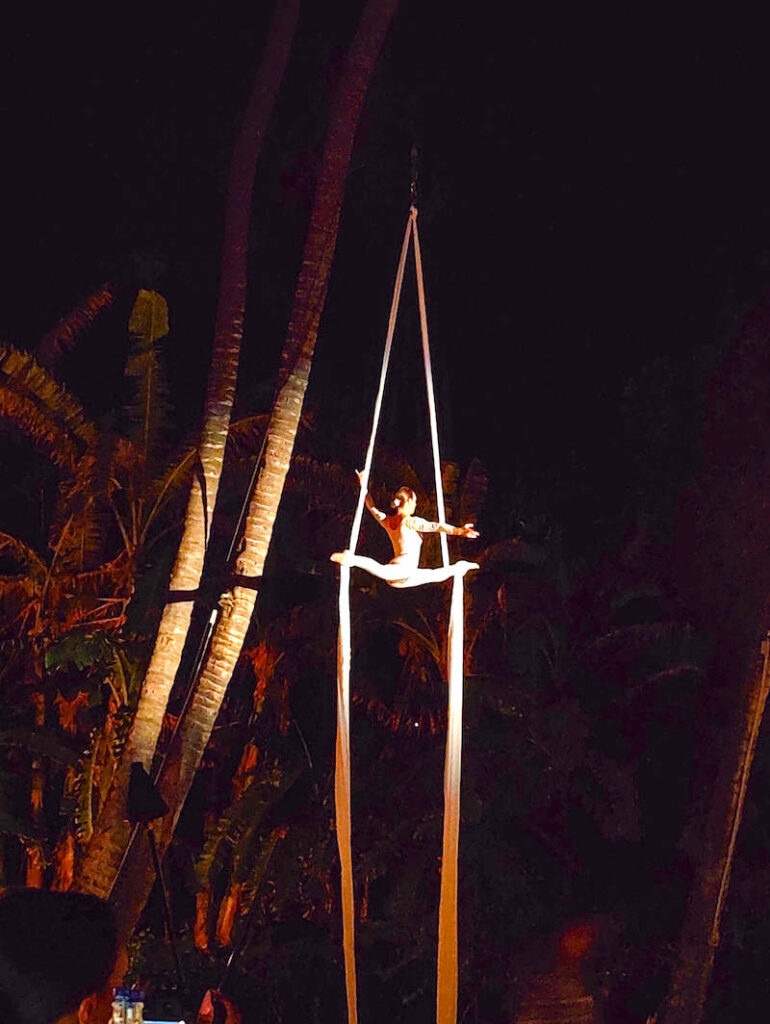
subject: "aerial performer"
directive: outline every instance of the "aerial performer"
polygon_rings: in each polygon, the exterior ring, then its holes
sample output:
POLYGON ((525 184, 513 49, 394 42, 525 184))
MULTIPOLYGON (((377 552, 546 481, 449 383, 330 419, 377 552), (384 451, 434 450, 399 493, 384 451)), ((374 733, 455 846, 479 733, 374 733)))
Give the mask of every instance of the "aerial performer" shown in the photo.
MULTIPOLYGON (((417 500, 415 492, 410 487, 402 486, 395 492, 391 503, 392 513, 388 515, 377 508, 368 492, 365 498, 366 507, 387 533, 393 548, 393 557, 388 563, 383 564, 370 557, 358 555, 349 551, 337 552, 331 555, 331 560, 340 564, 360 568, 385 581, 392 587, 407 588, 429 583, 441 582, 480 567, 474 562, 460 560, 450 565, 434 568, 419 568, 419 562, 423 533, 440 533, 472 539, 478 538, 479 534, 472 522, 459 527, 444 523, 431 522, 415 515, 417 500)), ((356 471, 360 483, 362 479, 361 471, 356 471)))

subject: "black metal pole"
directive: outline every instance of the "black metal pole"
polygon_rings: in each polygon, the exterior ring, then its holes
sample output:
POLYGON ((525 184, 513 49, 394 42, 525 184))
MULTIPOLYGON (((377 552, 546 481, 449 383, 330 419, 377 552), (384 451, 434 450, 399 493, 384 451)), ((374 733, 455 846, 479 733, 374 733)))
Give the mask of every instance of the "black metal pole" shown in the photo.
POLYGON ((164 922, 168 940, 172 951, 180 992, 183 997, 186 993, 186 989, 183 972, 176 942, 176 937, 169 896, 153 830, 152 823, 148 822, 146 828, 152 858, 156 875, 161 892, 164 922))

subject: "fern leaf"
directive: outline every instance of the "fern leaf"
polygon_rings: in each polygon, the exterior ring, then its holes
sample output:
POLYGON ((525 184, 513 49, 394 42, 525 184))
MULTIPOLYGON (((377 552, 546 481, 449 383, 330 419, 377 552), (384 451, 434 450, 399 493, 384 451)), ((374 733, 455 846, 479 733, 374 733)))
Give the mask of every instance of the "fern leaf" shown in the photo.
POLYGON ((56 381, 31 355, 0 343, 0 415, 11 419, 32 441, 40 446, 57 465, 73 470, 80 456, 97 442, 97 430, 76 398, 56 381))
POLYGON ((79 334, 83 333, 103 311, 112 305, 117 289, 110 282, 105 282, 93 294, 89 296, 64 317, 41 339, 36 348, 35 355, 39 362, 50 369, 55 367, 61 355, 72 348, 79 334))
POLYGON ((34 579, 41 580, 45 578, 47 570, 44 562, 30 546, 20 539, 10 534, 0 532, 0 554, 4 554, 11 558, 15 563, 25 569, 28 575, 34 579))

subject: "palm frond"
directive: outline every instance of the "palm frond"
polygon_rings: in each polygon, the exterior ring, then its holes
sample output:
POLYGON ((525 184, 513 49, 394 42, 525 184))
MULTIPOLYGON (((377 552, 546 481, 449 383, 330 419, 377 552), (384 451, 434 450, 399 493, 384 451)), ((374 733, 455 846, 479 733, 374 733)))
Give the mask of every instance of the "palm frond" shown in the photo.
POLYGON ((67 543, 63 545, 60 554, 60 568, 78 572, 88 571, 96 567, 105 553, 107 540, 114 526, 112 518, 105 510, 99 508, 93 500, 83 504, 78 514, 73 520, 67 543))
POLYGON ((0 576, 0 620, 2 624, 0 632, 11 632, 18 636, 25 634, 27 630, 27 623, 36 615, 39 608, 40 586, 35 580, 25 574, 16 576, 0 576))
POLYGON ((113 680, 112 684, 114 688, 121 707, 129 704, 137 696, 143 680, 143 665, 141 661, 130 657, 126 650, 121 647, 113 647, 113 680))
POLYGON ((641 820, 637 789, 634 784, 632 767, 628 764, 622 764, 591 751, 587 759, 587 770, 575 776, 576 800, 588 809, 604 835, 612 841, 622 840, 639 841, 641 834, 641 820))
POLYGON ((455 508, 459 484, 460 471, 457 463, 452 461, 442 460, 441 465, 441 483, 447 510, 455 508))
POLYGON ((336 510, 340 509, 340 496, 349 492, 351 499, 351 509, 355 507, 355 498, 358 488, 355 478, 349 471, 334 463, 320 461, 308 456, 296 456, 292 459, 286 483, 288 488, 307 495, 309 506, 313 508, 324 508, 329 507, 336 510))
POLYGON ((514 537, 497 542, 484 549, 476 558, 484 569, 497 569, 504 570, 509 567, 517 565, 523 565, 535 567, 543 565, 546 561, 547 555, 546 549, 541 545, 529 542, 518 537, 514 537))
MULTIPOLYGON (((263 441, 270 417, 269 412, 263 412, 240 417, 230 423, 228 434, 228 458, 242 459, 252 457, 257 454, 263 441)), ((312 414, 306 411, 300 417, 300 430, 307 430, 312 428, 312 414)))
POLYGON ((91 738, 91 745, 78 763, 76 774, 75 787, 76 798, 75 821, 77 839, 84 843, 88 842, 93 834, 94 808, 93 802, 97 745, 97 737, 95 733, 91 738))
MULTIPOLYGON (((401 485, 411 487, 418 495, 425 494, 425 490, 413 466, 404 458, 398 454, 387 452, 382 467, 385 477, 381 482, 392 491, 401 485)), ((432 480, 429 488, 432 492, 432 480)))
POLYGON ((404 635, 400 652, 412 669, 419 663, 420 659, 418 654, 420 650, 427 652, 431 662, 441 670, 443 669, 442 646, 436 639, 435 635, 431 629, 421 630, 400 619, 395 621, 395 625, 401 629, 404 635), (407 640, 411 637, 412 643, 407 640))
POLYGON ((11 836, 20 840, 26 848, 28 846, 33 846, 39 843, 39 838, 35 836, 33 827, 28 823, 7 813, 3 810, 0 810, 0 835, 4 835, 11 836))
POLYGON ((99 467, 98 461, 92 453, 80 461, 74 479, 69 480, 60 490, 49 535, 49 545, 56 554, 57 571, 81 572, 94 568, 104 555, 109 537, 114 534, 115 525, 109 501, 112 486, 108 467, 99 467))
POLYGON ((157 292, 140 289, 129 319, 129 331, 132 343, 124 374, 133 384, 134 394, 127 410, 132 437, 146 461, 165 419, 167 390, 157 342, 169 333, 168 308, 165 299, 157 292))
POLYGON ((90 570, 76 573, 66 578, 66 582, 72 585, 80 593, 92 594, 122 592, 129 586, 132 576, 132 568, 127 558, 122 552, 119 556, 90 570))
POLYGON ((605 663, 610 659, 615 659, 619 662, 629 663, 645 655, 657 661, 662 668, 683 663, 689 665, 698 663, 697 638, 688 626, 682 626, 676 622, 666 620, 657 622, 639 623, 618 627, 596 638, 584 651, 585 660, 598 659, 605 663))
POLYGON ((273 829, 266 838, 262 838, 256 826, 252 830, 252 841, 247 844, 242 844, 242 848, 237 852, 234 858, 232 879, 234 884, 242 884, 244 888, 244 894, 246 906, 250 905, 258 890, 278 842, 285 837, 287 829, 280 827, 273 829))
POLYGON ((122 554, 115 559, 86 572, 59 571, 56 566, 47 579, 39 599, 44 605, 47 634, 51 637, 61 638, 79 627, 91 629, 116 629, 123 623, 127 603, 133 588, 133 567, 131 561, 122 554))
POLYGON ((33 549, 19 538, 0 531, 0 555, 5 554, 26 571, 31 578, 41 580, 45 577, 47 570, 45 563, 33 549))
POLYGON ((31 355, 0 343, 0 415, 11 419, 32 441, 41 446, 55 463, 72 471, 80 456, 97 442, 97 430, 76 398, 53 378, 31 355))
POLYGON ((66 766, 77 763, 77 753, 54 738, 50 733, 22 728, 0 730, 0 747, 21 747, 33 754, 66 766))
POLYGON ((195 870, 201 887, 205 886, 211 877, 224 862, 227 851, 238 847, 245 836, 255 828, 267 812, 299 777, 299 771, 289 773, 274 769, 253 782, 244 793, 225 810, 208 834, 203 850, 195 866, 195 870))
POLYGON ((470 671, 473 660, 473 655, 477 642, 486 634, 488 629, 500 619, 501 611, 500 605, 495 596, 490 599, 488 595, 486 601, 482 602, 478 597, 476 592, 470 591, 468 598, 468 611, 466 621, 465 661, 466 671, 470 671))
POLYGON ((48 417, 42 414, 34 402, 3 386, 2 378, 0 375, 0 416, 12 421, 16 428, 33 442, 37 448, 43 451, 53 464, 68 472, 74 471, 80 449, 77 444, 48 417))
POLYGON ((476 523, 482 514, 486 503, 488 487, 488 475, 482 463, 478 458, 473 457, 463 480, 460 495, 458 519, 460 523, 472 522, 476 523))
POLYGON ((230 424, 228 436, 228 454, 237 458, 241 458, 253 456, 258 452, 263 440, 270 417, 268 413, 261 413, 246 417, 242 417, 230 424))
POLYGON ((198 458, 198 445, 188 441, 181 446, 169 461, 164 472, 148 485, 148 503, 150 507, 143 523, 141 541, 146 541, 150 528, 155 520, 167 506, 182 490, 186 490, 196 466, 198 458))
POLYGON ((109 282, 105 282, 94 292, 65 316, 61 318, 53 328, 45 334, 35 349, 35 356, 39 362, 50 369, 54 368, 62 354, 72 348, 78 336, 91 326, 98 316, 112 305, 117 291, 116 287, 109 282))

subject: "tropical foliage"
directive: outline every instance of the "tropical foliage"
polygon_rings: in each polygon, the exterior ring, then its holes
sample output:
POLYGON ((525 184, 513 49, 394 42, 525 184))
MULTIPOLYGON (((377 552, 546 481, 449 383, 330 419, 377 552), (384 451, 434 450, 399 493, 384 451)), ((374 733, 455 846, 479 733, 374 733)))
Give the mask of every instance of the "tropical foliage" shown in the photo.
MULTIPOLYGON (((396 6, 395 0, 368 0, 337 89, 272 411, 230 424, 245 298, 250 193, 259 147, 294 34, 297 0, 284 0, 236 150, 228 198, 221 293, 201 443, 194 447, 172 436, 161 346, 169 328, 166 302, 156 290, 129 293, 107 281, 50 330, 32 353, 0 344, 0 418, 12 458, 0 545, 0 882, 69 888, 101 818, 114 861, 99 880, 107 893, 126 845, 124 765, 169 757, 160 784, 174 804, 162 837, 187 989, 167 992, 174 973, 156 891, 132 940, 133 971, 161 1015, 188 1015, 205 989, 219 986, 268 1021, 328 1021, 343 1016, 338 870, 333 811, 335 576, 327 554, 345 545, 354 467, 321 460, 341 447, 320 432, 295 443, 333 258, 345 179, 366 86, 396 6), (125 324, 113 341, 126 352, 120 402, 99 418, 65 384, 64 368, 82 333, 118 311, 125 324), (190 620, 196 627, 219 593, 223 613, 189 712, 175 681, 190 620), (236 558, 221 558, 251 487, 255 441, 266 447, 236 558), (171 654, 145 687, 152 648, 171 654), (186 500, 189 537, 177 546, 186 500), (150 706, 141 732, 140 692, 150 706)), ((595 551, 563 542, 574 515, 561 482, 549 491, 522 477, 503 491, 478 461, 443 466, 448 517, 483 525, 484 544, 466 594, 465 724, 460 900, 461 1020, 544 1020, 568 1011, 624 1023, 651 1019, 669 990, 669 1020, 694 1020, 703 1011, 733 856, 733 903, 727 903, 717 978, 760 973, 768 935, 759 908, 766 888, 766 800, 746 785, 755 747, 761 781, 768 773, 768 752, 759 735, 768 677, 748 672, 767 614, 767 310, 739 345, 709 401, 704 432, 704 469, 683 501, 680 478, 693 470, 695 441, 671 411, 671 366, 661 361, 626 390, 626 413, 645 458, 629 508, 630 534, 595 551), (656 511, 666 522, 679 505, 674 544, 651 527, 656 511), (736 842, 741 812, 754 826, 750 839, 736 842)), ((361 1003, 373 1020, 415 1021, 433 1016, 446 686, 447 588, 398 593, 356 572, 353 755, 354 860, 361 1003)), ((138 915, 152 881, 145 850, 136 844, 122 878, 130 920, 138 915)), ((433 512, 416 467, 385 451, 377 470, 384 485, 413 485, 427 516, 433 512)), ((383 537, 365 527, 362 544, 374 553, 383 537)), ((732 1009, 715 997, 710 1013, 727 1019, 732 1009)), ((351 427, 349 452, 363 448, 351 427)))
MULTIPOLYGON (((625 570, 625 586, 608 590, 609 566, 586 580, 564 563, 555 532, 545 542, 515 538, 492 543, 481 553, 482 570, 468 588, 468 645, 462 839, 461 928, 464 1011, 480 1021, 511 1011, 534 966, 511 953, 571 917, 602 911, 610 916, 614 959, 605 957, 593 988, 610 991, 616 1011, 636 999, 653 1010, 667 971, 662 955, 651 961, 643 953, 652 934, 669 943, 683 892, 669 887, 651 906, 640 907, 627 871, 645 849, 657 849, 661 865, 673 856, 683 815, 680 791, 662 799, 658 776, 679 758, 679 771, 688 769, 686 752, 671 752, 672 711, 686 718, 704 655, 696 636, 667 617, 663 597, 643 585, 643 569, 625 570), (646 761, 651 750, 664 761, 656 771, 646 761), (642 722, 646 744, 632 740, 642 722), (610 878, 605 865, 618 862, 610 878)), ((300 462, 279 527, 270 583, 265 583, 260 628, 229 693, 170 853, 177 903, 191 972, 208 956, 224 970, 225 952, 250 929, 229 984, 244 1001, 270 1006, 273 1020, 290 1020, 311 1006, 311 1019, 328 1020, 342 1008, 336 849, 333 832, 334 634, 333 575, 323 565, 344 524, 328 501, 327 470, 300 462), (309 539, 299 565, 290 537, 309 539)), ((395 1019, 417 1019, 431 1012, 434 984, 445 704, 441 646, 446 614, 444 589, 400 594, 361 576, 355 600, 354 725, 354 841, 362 1005, 376 1005, 395 1019)), ((474 463, 464 481, 469 489, 482 470, 474 463)))
MULTIPOLYGON (((659 779, 686 772, 687 754, 671 745, 674 711, 685 724, 705 655, 696 635, 669 617, 646 550, 634 540, 618 562, 582 571, 564 558, 557 529, 541 526, 489 539, 467 594, 466 718, 461 901, 464 1010, 474 1020, 512 1011, 535 966, 511 952, 572 916, 603 909, 613 916, 611 971, 600 978, 616 1008, 640 999, 651 1010, 661 997, 667 965, 640 953, 654 934, 665 950, 675 934, 680 889, 663 890, 656 906, 639 907, 625 875, 642 850, 656 848, 660 866, 674 858, 687 795, 674 789, 662 800, 659 779), (607 862, 619 867, 608 880, 607 862)), ((240 951, 227 985, 244 1000, 270 1005, 274 1020, 290 1020, 310 1003, 312 1020, 335 1017, 342 1004, 333 808, 334 577, 327 554, 345 540, 345 507, 354 499, 352 468, 320 463, 301 452, 293 461, 261 601, 259 628, 251 632, 169 855, 175 907, 189 976, 214 984, 236 942, 240 951), (293 981, 301 970, 307 983, 303 997, 293 981)), ((14 878, 14 849, 25 848, 27 880, 67 886, 80 841, 88 837, 120 752, 142 669, 143 586, 148 546, 175 520, 174 479, 184 480, 185 451, 151 468, 152 452, 163 453, 161 424, 147 413, 151 386, 162 396, 157 345, 157 298, 144 296, 132 323, 130 402, 119 433, 100 432, 76 403, 66 407, 81 458, 52 455, 54 429, 20 424, 51 458, 60 476, 51 522, 72 516, 69 537, 93 523, 91 545, 52 541, 49 555, 10 538, 3 553, 17 571, 8 575, 6 600, 19 602, 7 633, 19 670, 2 677, 19 712, 17 725, 2 742, 8 768, 6 864, 14 878), (106 563, 114 589, 75 587, 79 573, 95 573, 106 563)), ((355 601, 354 768, 355 873, 361 956, 361 998, 400 1020, 429 1014, 433 998, 444 725, 446 607, 443 589, 399 593, 361 577, 355 601)), ((462 473, 448 463, 444 475, 452 516, 483 521, 488 483, 476 460, 462 473)), ((159 991, 170 976, 155 945, 162 928, 152 901, 136 946, 136 970, 159 991)), ((388 486, 407 481, 431 504, 417 473, 402 457, 382 452, 380 474, 388 486)), ((236 427, 233 466, 241 493, 247 479, 251 441, 265 420, 236 427)), ((27 356, 21 378, 58 388, 27 356)), ((381 538, 369 524, 362 543, 375 546, 381 538)))
MULTIPOLYGON (((169 330, 166 301, 156 292, 139 289, 130 314, 123 407, 110 423, 95 423, 75 396, 31 355, 6 345, 0 348, 0 411, 43 457, 24 458, 24 481, 38 496, 37 528, 22 536, 0 532, 0 585, 2 665, 0 676, 5 713, 7 764, 14 766, 5 791, 6 828, 26 849, 25 881, 39 885, 51 878, 62 888, 71 883, 76 844, 90 838, 94 816, 105 796, 139 690, 137 674, 143 655, 141 636, 127 628, 130 601, 143 604, 146 570, 156 556, 156 547, 178 520, 178 493, 189 478, 192 462, 188 445, 173 450, 164 434, 165 384, 159 343, 169 330)), ((40 346, 50 363, 105 304, 111 290, 104 288, 56 326, 40 346)))

